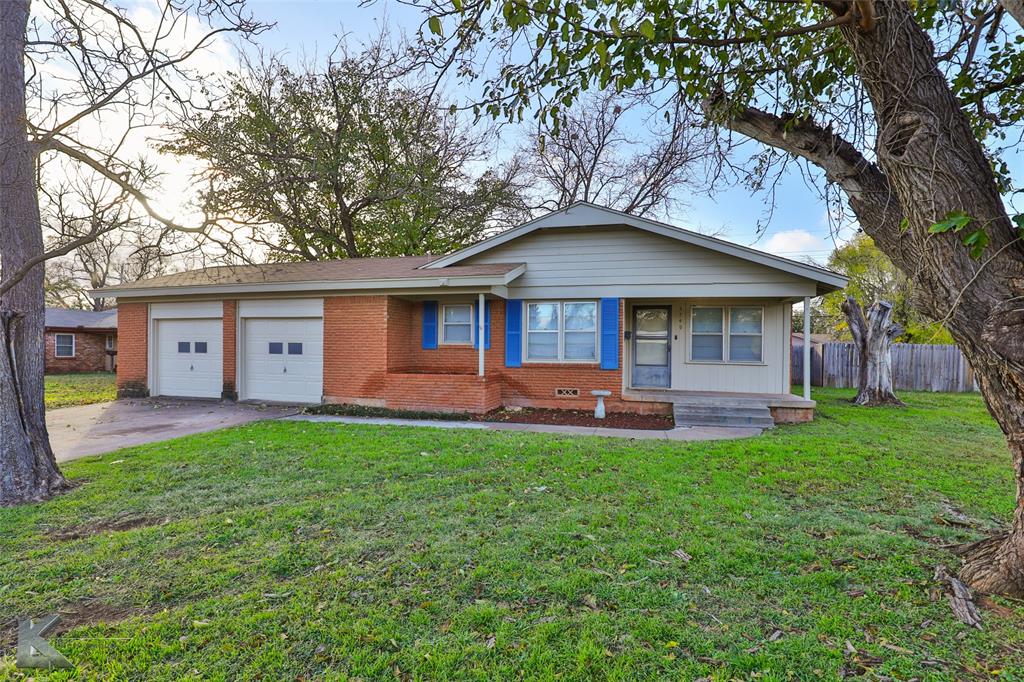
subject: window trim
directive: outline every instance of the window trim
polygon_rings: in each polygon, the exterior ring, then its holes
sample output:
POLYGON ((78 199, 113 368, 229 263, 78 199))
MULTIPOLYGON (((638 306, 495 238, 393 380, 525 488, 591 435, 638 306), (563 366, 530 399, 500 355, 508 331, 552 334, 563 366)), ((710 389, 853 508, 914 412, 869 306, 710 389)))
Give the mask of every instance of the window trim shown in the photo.
POLYGON ((76 357, 77 345, 76 335, 73 333, 54 333, 54 357, 58 359, 72 359, 76 357), (71 338, 71 355, 62 355, 58 353, 58 338, 63 336, 71 338))
MULTIPOLYGON (((477 333, 476 328, 474 311, 476 307, 474 303, 467 302, 440 303, 440 322, 437 326, 439 345, 461 347, 470 347, 474 346, 477 333), (445 327, 449 325, 446 319, 445 310, 450 307, 468 307, 470 312, 469 316, 470 338, 469 342, 457 341, 445 341, 445 327)), ((466 323, 460 322, 452 322, 452 326, 466 326, 466 323)))
POLYGON ((112 334, 107 334, 105 340, 105 351, 111 351, 115 350, 116 335, 112 334))
MULTIPOLYGON (((714 305, 708 304, 697 304, 688 306, 688 320, 686 364, 715 365, 765 366, 764 340, 765 336, 765 306, 760 304, 735 303, 714 305), (761 359, 757 361, 730 360, 730 336, 732 336, 731 327, 731 312, 732 308, 749 308, 758 309, 761 314, 761 334, 755 334, 744 332, 737 333, 736 336, 759 336, 761 340, 761 359), (694 334, 693 327, 693 309, 722 309, 722 360, 708 360, 694 359, 692 355, 694 334)), ((698 336, 702 335, 713 336, 717 334, 703 333, 697 333, 698 336)))
MULTIPOLYGON (((598 299, 537 299, 523 301, 524 311, 522 318, 522 363, 537 364, 560 364, 589 365, 600 364, 600 322, 600 308, 598 299), (594 305, 595 317, 593 334, 595 339, 593 359, 566 359, 564 352, 564 342, 566 330, 564 326, 564 305, 569 304, 578 304, 587 303, 594 305), (548 330, 534 330, 534 333, 557 333, 558 358, 530 358, 528 354, 529 326, 529 306, 537 304, 553 304, 559 306, 558 330, 554 331, 548 330)), ((571 332, 585 332, 588 330, 567 330, 571 332)))

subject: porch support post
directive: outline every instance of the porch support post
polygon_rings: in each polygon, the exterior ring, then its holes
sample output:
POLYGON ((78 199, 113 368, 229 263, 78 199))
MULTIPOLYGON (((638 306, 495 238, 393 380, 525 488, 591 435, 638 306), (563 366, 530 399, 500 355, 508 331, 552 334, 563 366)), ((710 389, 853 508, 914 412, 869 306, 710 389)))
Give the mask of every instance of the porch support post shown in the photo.
POLYGON ((483 293, 479 294, 477 313, 476 317, 477 319, 478 360, 478 375, 482 377, 485 373, 485 297, 483 293))
POLYGON ((811 400, 811 332, 810 297, 804 297, 803 310, 803 396, 805 400, 811 400))

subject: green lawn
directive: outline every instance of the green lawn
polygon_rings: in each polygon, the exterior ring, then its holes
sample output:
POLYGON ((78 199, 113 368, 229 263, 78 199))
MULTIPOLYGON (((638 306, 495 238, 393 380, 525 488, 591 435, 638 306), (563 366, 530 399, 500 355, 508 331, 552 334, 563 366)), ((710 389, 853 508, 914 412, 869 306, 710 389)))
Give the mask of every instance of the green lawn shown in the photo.
POLYGON ((1009 460, 998 430, 975 395, 904 394, 910 408, 866 410, 848 405, 849 391, 819 391, 820 415, 812 425, 782 427, 757 439, 691 444, 421 428, 262 423, 119 452, 66 465, 79 488, 44 505, 0 510, 0 678, 18 679, 13 667, 13 617, 62 611, 70 628, 53 641, 78 669, 36 678, 265 680, 428 679, 828 679, 867 673, 871 679, 1024 679, 1024 604, 995 599, 985 610, 983 632, 959 625, 944 599, 931 599, 935 563, 957 564, 941 545, 980 536, 1008 519, 1014 502, 1009 460), (971 527, 950 523, 963 512, 971 527))
POLYGON ((115 374, 111 372, 59 374, 45 375, 45 403, 47 409, 54 409, 64 407, 90 404, 115 400, 116 396, 115 374))

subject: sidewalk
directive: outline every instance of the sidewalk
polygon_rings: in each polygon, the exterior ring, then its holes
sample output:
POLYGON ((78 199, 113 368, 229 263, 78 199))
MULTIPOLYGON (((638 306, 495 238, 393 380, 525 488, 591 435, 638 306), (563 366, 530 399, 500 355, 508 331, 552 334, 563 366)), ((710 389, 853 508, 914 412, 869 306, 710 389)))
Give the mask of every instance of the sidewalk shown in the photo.
POLYGON ((761 429, 755 428, 711 427, 681 427, 668 430, 653 430, 625 429, 517 423, 399 419, 298 414, 282 418, 286 420, 331 423, 391 426, 404 426, 449 429, 467 429, 593 436, 621 438, 681 441, 697 441, 735 439, 754 437, 761 434, 761 429))

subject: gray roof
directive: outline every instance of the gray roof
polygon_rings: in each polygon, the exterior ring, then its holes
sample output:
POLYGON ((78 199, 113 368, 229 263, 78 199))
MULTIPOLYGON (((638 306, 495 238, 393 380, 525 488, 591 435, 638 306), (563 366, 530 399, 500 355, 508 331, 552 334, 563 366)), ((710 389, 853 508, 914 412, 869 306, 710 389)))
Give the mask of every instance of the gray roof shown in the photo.
POLYGON ((45 311, 45 327, 50 328, 72 329, 76 328, 105 330, 117 328, 117 309, 102 311, 88 311, 47 307, 45 311))
MULTIPOLYGON (((432 259, 427 256, 403 256, 399 257, 365 258, 312 262, 293 262, 244 265, 217 266, 159 276, 97 290, 99 294, 115 293, 164 287, 215 286, 246 284, 273 284, 315 282, 353 282, 437 278, 438 273, 420 269, 432 259)), ((521 267, 520 263, 470 265, 447 268, 442 276, 451 277, 496 276, 508 274, 521 267)))

